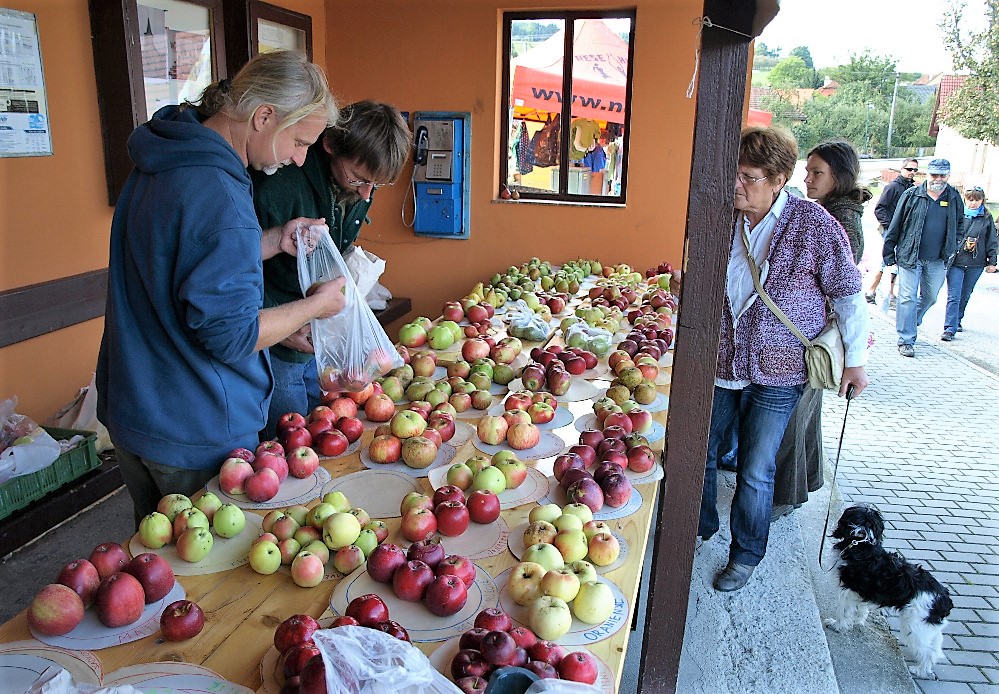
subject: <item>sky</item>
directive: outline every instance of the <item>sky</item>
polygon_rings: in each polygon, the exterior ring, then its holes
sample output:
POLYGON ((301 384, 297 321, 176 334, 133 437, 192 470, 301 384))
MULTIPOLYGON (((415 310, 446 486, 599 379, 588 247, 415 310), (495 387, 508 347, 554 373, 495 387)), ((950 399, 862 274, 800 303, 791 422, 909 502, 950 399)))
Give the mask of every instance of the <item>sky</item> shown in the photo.
MULTIPOLYGON (((850 54, 861 53, 868 47, 875 54, 895 58, 900 72, 953 73, 950 55, 944 46, 940 23, 948 6, 946 0, 908 0, 891 2, 884 0, 837 0, 833 2, 818 2, 814 0, 781 0, 779 13, 758 38, 757 43, 765 43, 768 48, 781 48, 781 58, 796 46, 807 46, 817 68, 849 63, 850 54)), ((964 17, 969 28, 980 32, 984 27, 984 0, 967 0, 964 17)))

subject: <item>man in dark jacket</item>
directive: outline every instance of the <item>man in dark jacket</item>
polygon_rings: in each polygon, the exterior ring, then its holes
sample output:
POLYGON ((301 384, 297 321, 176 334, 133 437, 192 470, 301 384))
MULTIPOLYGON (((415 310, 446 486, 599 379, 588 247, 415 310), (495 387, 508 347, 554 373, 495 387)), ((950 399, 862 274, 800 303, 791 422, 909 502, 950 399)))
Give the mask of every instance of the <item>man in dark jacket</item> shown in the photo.
MULTIPOLYGON (((907 190, 914 185, 914 177, 918 170, 918 161, 914 159, 906 159, 902 164, 899 175, 886 186, 875 207, 875 215, 881 228, 882 237, 886 234, 900 197, 907 190)), ((872 304, 876 303, 876 291, 881 281, 885 267, 883 263, 881 268, 874 276, 865 295, 867 301, 872 304)), ((890 300, 894 302, 895 294, 896 272, 891 272, 890 300)))
POLYGON ((963 222, 964 205, 960 193, 948 183, 951 165, 947 159, 933 159, 927 167, 927 181, 906 191, 900 199, 886 235, 883 250, 885 266, 898 265, 899 292, 896 320, 899 354, 913 358, 917 330, 925 314, 936 301, 946 275, 945 261, 957 249, 957 238, 963 222))

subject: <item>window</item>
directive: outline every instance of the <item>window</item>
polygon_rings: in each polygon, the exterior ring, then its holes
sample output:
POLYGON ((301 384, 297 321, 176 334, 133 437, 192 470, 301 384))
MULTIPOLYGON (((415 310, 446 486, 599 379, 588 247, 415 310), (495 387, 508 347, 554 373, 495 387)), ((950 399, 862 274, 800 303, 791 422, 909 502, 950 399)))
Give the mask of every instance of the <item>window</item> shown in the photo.
POLYGON ((624 203, 626 193, 628 125, 631 102, 635 11, 520 12, 504 14, 503 112, 508 114, 500 143, 507 155, 501 158, 500 180, 523 199, 624 203))

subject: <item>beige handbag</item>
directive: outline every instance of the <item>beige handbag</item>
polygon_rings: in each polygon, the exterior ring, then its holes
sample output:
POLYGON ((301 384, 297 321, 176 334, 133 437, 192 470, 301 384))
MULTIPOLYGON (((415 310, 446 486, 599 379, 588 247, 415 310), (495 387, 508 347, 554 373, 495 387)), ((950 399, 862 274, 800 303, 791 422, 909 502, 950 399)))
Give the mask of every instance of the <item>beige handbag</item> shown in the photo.
POLYGON ((792 323, 784 313, 772 300, 762 287, 757 266, 749 247, 748 239, 743 228, 742 236, 747 252, 747 256, 754 285, 759 296, 781 322, 791 330, 805 347, 804 357, 809 387, 839 391, 845 364, 845 348, 835 312, 828 312, 825 328, 811 341, 792 323))

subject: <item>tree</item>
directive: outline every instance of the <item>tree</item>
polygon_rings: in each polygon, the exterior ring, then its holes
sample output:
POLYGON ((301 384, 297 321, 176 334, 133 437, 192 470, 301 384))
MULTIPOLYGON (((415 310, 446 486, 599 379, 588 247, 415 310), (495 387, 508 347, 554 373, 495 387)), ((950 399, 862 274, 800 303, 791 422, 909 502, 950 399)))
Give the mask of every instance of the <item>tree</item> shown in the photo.
POLYGON ((985 0, 988 19, 985 30, 981 33, 969 32, 965 37, 961 30, 962 15, 966 5, 965 0, 948 0, 949 8, 945 13, 942 25, 945 36, 945 44, 950 52, 956 69, 970 72, 964 83, 947 100, 942 118, 943 122, 957 130, 963 137, 985 141, 999 146, 999 0, 985 0))
POLYGON ((778 89, 789 89, 812 88, 814 80, 814 71, 806 65, 800 57, 792 56, 778 62, 770 72, 769 79, 771 85, 778 89))
POLYGON ((805 64, 810 69, 814 69, 814 63, 807 46, 800 46, 790 50, 789 56, 795 56, 801 58, 805 64))

